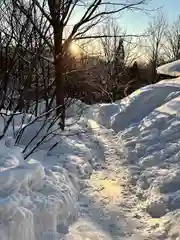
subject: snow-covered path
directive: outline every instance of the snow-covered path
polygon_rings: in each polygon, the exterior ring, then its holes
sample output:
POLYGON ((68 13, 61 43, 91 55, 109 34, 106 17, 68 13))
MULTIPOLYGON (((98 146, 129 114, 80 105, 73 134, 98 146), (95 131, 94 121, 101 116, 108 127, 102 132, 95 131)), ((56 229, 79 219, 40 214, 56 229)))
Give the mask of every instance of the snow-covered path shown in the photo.
POLYGON ((79 202, 79 220, 69 228, 70 232, 65 238, 66 240, 75 239, 103 240, 134 239, 147 239, 140 234, 141 225, 135 217, 134 219, 128 199, 131 198, 131 204, 132 202, 132 198, 130 188, 127 184, 126 177, 126 172, 123 164, 124 156, 122 152, 121 145, 118 138, 114 135, 112 131, 102 128, 93 121, 89 124, 94 134, 98 135, 100 142, 103 142, 105 149, 105 164, 101 170, 95 170, 88 181, 87 179, 85 188, 81 192, 79 202))

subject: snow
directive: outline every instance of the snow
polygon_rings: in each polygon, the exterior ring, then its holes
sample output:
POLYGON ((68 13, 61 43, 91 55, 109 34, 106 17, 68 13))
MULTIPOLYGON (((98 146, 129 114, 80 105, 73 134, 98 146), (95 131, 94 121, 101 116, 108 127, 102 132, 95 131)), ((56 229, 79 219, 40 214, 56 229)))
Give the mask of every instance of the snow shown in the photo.
POLYGON ((159 74, 166 75, 174 77, 176 77, 180 76, 180 60, 176 60, 178 61, 174 61, 170 63, 165 64, 157 68, 157 73, 159 74))
MULTIPOLYGON (((75 117, 84 111, 88 108, 88 105, 87 105, 81 101, 76 99, 74 99, 66 98, 65 101, 65 105, 67 106, 66 113, 66 117, 70 118, 71 117, 75 117)), ((46 102, 44 101, 40 101, 42 102, 39 102, 37 111, 38 113, 38 115, 43 114, 46 110, 46 102)), ((52 106, 54 109, 55 107, 55 101, 53 101, 52 106)), ((50 102, 47 103, 50 104, 50 102)), ((33 105, 32 108, 33 110, 33 105)))
MULTIPOLYGON (((85 119, 72 126, 70 131, 65 131, 64 135, 55 136, 46 143, 40 146, 37 152, 35 152, 24 161, 23 146, 27 144, 42 125, 44 120, 41 121, 36 121, 27 126, 19 142, 19 146, 15 145, 14 134, 10 126, 8 133, 0 142, 0 207, 0 223, 1 239, 24 239, 30 240, 49 239, 61 239, 63 235, 69 233, 69 227, 78 217, 78 197, 80 189, 85 186, 85 179, 89 178, 94 168, 99 169, 104 162, 104 155, 103 146, 92 131, 87 135, 85 119), (61 142, 49 152, 50 147, 59 140, 61 142)), ((32 143, 29 148, 33 147, 46 131, 48 127, 45 127, 40 135, 32 143)), ((14 120, 19 124, 18 119, 20 115, 16 115, 14 120)), ((74 119, 69 118, 67 122, 71 123, 74 119)))
POLYGON ((41 239, 43 234, 47 231, 51 231, 56 233, 58 225, 62 223, 64 224, 77 216, 76 202, 78 189, 73 182, 65 169, 60 168, 56 168, 54 172, 44 168, 42 164, 32 159, 33 160, 13 168, 5 169, 0 174, 0 214, 1 222, 0 227, 7 239, 41 239))
MULTIPOLYGON (((126 111, 124 114, 120 113, 115 116, 115 122, 113 122, 112 126, 122 139, 127 157, 127 163, 129 170, 129 176, 134 187, 136 195, 140 194, 140 210, 147 212, 152 218, 166 218, 170 222, 172 217, 174 220, 174 211, 178 213, 180 206, 179 202, 180 196, 180 125, 180 96, 178 83, 179 79, 173 80, 167 80, 151 86, 151 98, 149 98, 149 91, 140 99, 141 93, 137 102, 137 99, 132 100, 132 107, 130 112, 130 122, 128 119, 129 126, 122 129, 121 121, 125 121, 125 116, 128 116, 126 111), (139 114, 137 118, 133 115, 135 111, 139 114)), ((174 239, 170 237, 168 234, 167 239, 174 239)), ((175 223, 170 229, 175 226, 175 223)))
MULTIPOLYGON (((37 119, 32 114, 26 115, 17 112, 4 137, 0 141, 0 240, 48 240, 55 239, 68 240, 73 239, 106 240, 167 239, 180 239, 179 223, 180 219, 180 82, 177 78, 162 81, 139 89, 124 99, 111 104, 97 104, 88 106, 76 100, 69 108, 66 121, 67 125, 65 132, 61 132, 57 123, 50 129, 51 119, 49 118, 46 126, 42 128, 45 118, 37 119), (31 154, 25 159, 27 155, 47 133, 48 130, 51 136, 45 141, 31 154), (22 127, 24 132, 20 134, 22 127), (21 138, 17 139, 21 134, 21 138)), ((0 128, 1 134, 12 113, 3 111, 0 118, 0 128)), ((41 102, 39 108, 40 115, 44 110, 45 103, 41 102)))
POLYGON ((126 98, 113 104, 104 104, 95 106, 92 112, 87 116, 107 128, 112 128, 118 136, 123 147, 123 151, 125 155, 125 168, 128 174, 127 178, 133 186, 133 191, 138 200, 134 211, 143 213, 144 224, 150 219, 161 219, 155 230, 150 230, 152 238, 159 239, 160 236, 163 239, 175 239, 171 236, 177 236, 176 240, 180 238, 180 233, 178 229, 179 220, 180 198, 180 108, 180 83, 179 78, 160 81, 162 82, 144 87, 138 90, 126 98))
POLYGON ((89 109, 87 114, 84 115, 94 120, 100 124, 108 128, 112 128, 116 133, 118 133, 124 130, 131 125, 135 124, 139 122, 150 113, 155 109, 160 106, 174 98, 174 97, 179 95, 180 91, 180 82, 172 83, 165 82, 163 81, 154 85, 149 85, 140 89, 139 89, 124 99, 116 102, 112 104, 104 104, 96 105, 89 109))

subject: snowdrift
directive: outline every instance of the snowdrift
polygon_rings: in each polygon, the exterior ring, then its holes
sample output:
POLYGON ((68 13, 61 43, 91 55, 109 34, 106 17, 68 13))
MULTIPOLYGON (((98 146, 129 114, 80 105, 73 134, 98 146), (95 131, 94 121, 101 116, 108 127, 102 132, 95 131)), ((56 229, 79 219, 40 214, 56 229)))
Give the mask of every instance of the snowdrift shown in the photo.
MULTIPOLYGON (((168 232, 167 239, 174 239, 173 236, 180 236, 180 231, 178 230, 180 207, 180 91, 179 79, 175 79, 174 81, 170 80, 163 81, 157 84, 145 87, 139 95, 134 98, 130 95, 130 103, 124 112, 120 112, 113 116, 112 127, 118 133, 124 144, 124 150, 128 161, 126 162, 129 173, 130 181, 133 185, 137 196, 139 196, 139 206, 137 211, 147 213, 153 218, 162 218, 163 220, 158 229, 163 234, 168 232)), ((164 235, 162 239, 166 239, 164 235)))
MULTIPOLYGON (((87 135, 87 125, 84 119, 78 123, 74 124, 72 128, 63 136, 56 136, 43 145, 34 153, 25 160, 22 152, 26 144, 37 130, 41 122, 36 122, 28 126, 20 142, 19 146, 14 146, 13 132, 10 126, 7 136, 0 141, 0 239, 7 240, 18 240, 61 239, 69 230, 69 226, 78 218, 78 198, 80 189, 84 187, 85 183, 84 179, 88 178, 92 172, 93 168, 100 169, 104 162, 104 155, 103 144, 91 132, 87 135), (60 143, 50 151, 47 150, 57 141, 60 143)), ((18 114, 14 118, 18 130, 20 119, 20 115, 18 114)), ((71 123, 72 119, 67 120, 71 123)), ((32 145, 36 143, 36 140, 32 145)))
POLYGON ((174 61, 170 63, 163 65, 157 68, 157 73, 160 74, 169 76, 176 77, 180 76, 180 60, 176 60, 178 61, 174 61))
POLYGON ((25 239, 29 240, 38 239, 43 239, 44 235, 49 234, 56 234, 60 236, 62 230, 57 231, 59 227, 66 229, 70 221, 77 217, 77 201, 78 183, 70 172, 60 166, 56 167, 55 166, 51 169, 46 168, 39 162, 32 159, 26 163, 23 159, 20 148, 14 147, 10 149, 0 142, 1 152, 5 154, 1 155, 0 190, 0 217, 1 221, 0 225, 1 239, 25 239))
POLYGON ((153 84, 139 89, 127 97, 120 101, 118 101, 112 104, 99 104, 93 106, 87 110, 86 117, 94 120, 100 124, 108 128, 112 128, 116 133, 123 131, 131 125, 139 123, 139 122, 154 110, 177 96, 180 94, 180 81, 176 80, 177 81, 162 81, 157 84, 153 84))

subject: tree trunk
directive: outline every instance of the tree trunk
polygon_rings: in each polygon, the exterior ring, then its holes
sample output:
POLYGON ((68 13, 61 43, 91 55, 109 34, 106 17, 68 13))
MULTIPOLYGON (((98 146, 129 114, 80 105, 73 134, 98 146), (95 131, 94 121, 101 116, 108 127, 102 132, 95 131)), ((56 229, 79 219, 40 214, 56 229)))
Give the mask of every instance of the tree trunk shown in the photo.
POLYGON ((157 74, 156 70, 157 64, 156 60, 154 60, 152 66, 152 70, 151 83, 156 83, 157 81, 157 74))
POLYGON ((54 61, 55 75, 56 93, 56 100, 57 114, 60 118, 60 120, 59 124, 61 129, 64 130, 65 126, 65 104, 64 100, 65 96, 64 89, 64 79, 63 74, 64 70, 63 61, 63 57, 62 38, 62 28, 60 24, 56 23, 56 24, 54 27, 54 61))

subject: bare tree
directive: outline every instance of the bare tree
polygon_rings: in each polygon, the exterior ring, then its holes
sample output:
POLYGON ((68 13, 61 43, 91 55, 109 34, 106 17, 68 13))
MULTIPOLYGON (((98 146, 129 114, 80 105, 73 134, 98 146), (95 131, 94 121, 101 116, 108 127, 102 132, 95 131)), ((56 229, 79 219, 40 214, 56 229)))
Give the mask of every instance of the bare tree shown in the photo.
MULTIPOLYGON (((27 140, 26 145, 24 149, 25 157, 27 157, 43 144, 54 136, 58 136, 62 133, 59 128, 64 129, 65 109, 72 103, 73 99, 69 99, 67 93, 70 89, 67 84, 67 78, 73 78, 73 73, 77 72, 76 78, 79 80, 79 76, 77 70, 70 66, 72 60, 68 50, 73 41, 78 41, 85 39, 100 38, 94 29, 98 23, 103 21, 106 17, 112 14, 116 14, 124 10, 132 9, 136 9, 140 10, 141 5, 146 1, 125 1, 121 3, 114 3, 94 0, 94 1, 83 2, 79 0, 75 1, 32 0, 28 1, 24 0, 2 0, 0 4, 0 65, 0 69, 1 73, 0 78, 0 92, 1 96, 0 103, 0 116, 4 121, 4 127, 0 135, 0 139, 7 135, 10 127, 14 127, 14 137, 17 144, 21 144, 24 135, 29 127, 35 123, 41 122, 37 132, 27 140), (83 14, 77 19, 73 19, 73 15, 77 12, 83 14), (39 111, 42 100, 46 100, 43 104, 43 110, 39 111), (19 115, 18 128, 15 122, 19 115), (60 126, 56 123, 61 119, 60 126), (75 24, 71 25, 72 19, 75 24)), ((73 91, 81 91, 77 86, 73 91)), ((59 143, 55 141, 51 149, 59 143)), ((86 68, 85 70, 90 72, 90 69, 86 68)))
MULTIPOLYGON (((0 116, 1 120, 4 120, 4 127, 1 126, 0 139, 1 139, 8 134, 9 129, 13 129, 16 143, 19 143, 25 130, 38 119, 41 121, 41 125, 34 137, 33 134, 26 143, 25 152, 37 136, 39 137, 34 147, 30 150, 31 154, 35 148, 39 146, 52 135, 52 127, 57 121, 56 117, 53 113, 56 109, 56 107, 52 106, 53 98, 54 94, 52 88, 50 94, 48 82, 50 74, 44 73, 49 63, 42 55, 42 48, 44 48, 43 39, 38 38, 36 29, 30 21, 13 2, 3 0, 0 4, 0 37, 1 35, 0 50, 0 116), (41 113, 39 113, 39 103, 47 97, 43 96, 47 93, 48 103, 41 113), (49 120, 47 116, 51 116, 49 120), (17 124, 17 118, 19 119, 17 124)), ((34 18, 36 19, 37 15, 34 11, 34 18)), ((33 11, 30 8, 28 12, 33 11)), ((42 24, 42 30, 43 28, 43 23, 39 23, 42 24)))
POLYGON ((147 0, 134 0, 130 1, 122 0, 121 2, 97 0, 86 1, 76 0, 66 0, 62 1, 58 0, 42 0, 44 1, 36 0, 31 0, 28 9, 25 5, 26 1, 18 0, 14 1, 16 5, 26 17, 28 17, 41 38, 45 41, 52 51, 54 58, 55 77, 56 91, 56 102, 57 106, 61 106, 57 111, 57 115, 61 115, 61 120, 60 125, 63 130, 64 128, 65 114, 64 101, 65 97, 64 92, 64 87, 65 83, 64 78, 65 69, 64 62, 65 57, 67 54, 67 49, 69 45, 73 41, 84 38, 93 37, 89 35, 89 31, 100 22, 109 15, 117 14, 125 10, 131 10, 136 9, 140 10, 142 6, 147 0), (38 10, 36 11, 43 16, 43 20, 46 24, 47 28, 46 32, 42 32, 38 25, 37 20, 35 21, 33 17, 33 12, 29 13, 28 11, 32 6, 38 10), (72 23, 73 14, 79 12, 80 17, 76 19, 73 19, 75 23, 70 30, 68 36, 64 40, 64 35, 68 25, 72 23))
POLYGON ((131 85, 131 80, 127 71, 132 64, 137 58, 138 35, 134 37, 132 36, 128 36, 125 31, 122 30, 114 19, 108 19, 107 23, 106 23, 102 29, 102 35, 107 36, 100 39, 102 47, 102 55, 105 62, 106 67, 104 73, 104 79, 106 83, 107 87, 107 91, 113 94, 112 100, 116 100, 118 98, 124 97, 125 88, 127 92, 127 88, 131 85))
POLYGON ((164 42, 165 30, 167 29, 167 25, 164 17, 162 13, 158 13, 158 14, 150 24, 149 22, 149 26, 147 31, 149 36, 146 40, 146 54, 148 57, 149 62, 151 67, 151 82, 156 82, 157 77, 156 73, 156 69, 158 65, 160 59, 162 55, 164 42))
POLYGON ((164 51, 168 59, 168 60, 173 61, 180 59, 180 16, 178 16, 176 20, 170 25, 169 26, 166 30, 165 34, 166 40, 164 44, 164 51))

